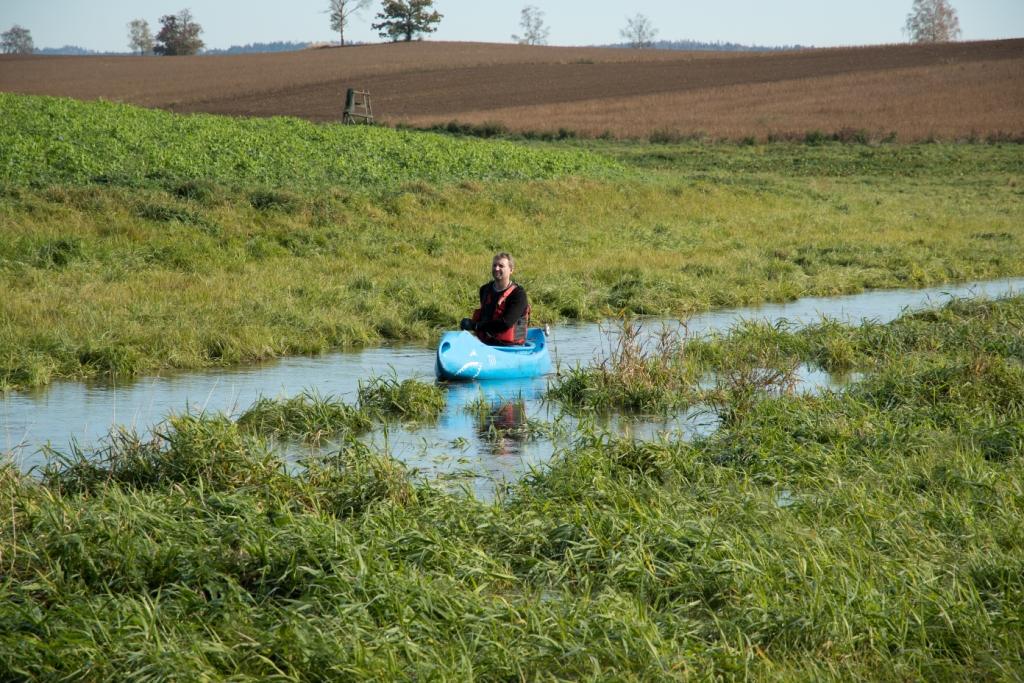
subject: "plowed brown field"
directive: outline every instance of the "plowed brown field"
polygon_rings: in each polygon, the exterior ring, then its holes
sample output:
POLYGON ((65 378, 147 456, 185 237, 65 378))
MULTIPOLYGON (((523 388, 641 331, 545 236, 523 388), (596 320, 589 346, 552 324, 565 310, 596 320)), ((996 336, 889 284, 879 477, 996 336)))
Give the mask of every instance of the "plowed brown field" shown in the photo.
POLYGON ((420 125, 456 120, 469 123, 498 122, 515 131, 568 128, 583 134, 640 137, 658 131, 726 137, 801 134, 811 129, 830 132, 845 128, 897 134, 903 141, 933 136, 948 138, 999 133, 1024 134, 1024 39, 985 42, 822 49, 774 53, 722 53, 423 42, 322 49, 288 53, 164 58, 0 56, 0 91, 112 99, 176 111, 258 116, 289 115, 317 121, 338 120, 346 87, 369 89, 379 121, 420 125))

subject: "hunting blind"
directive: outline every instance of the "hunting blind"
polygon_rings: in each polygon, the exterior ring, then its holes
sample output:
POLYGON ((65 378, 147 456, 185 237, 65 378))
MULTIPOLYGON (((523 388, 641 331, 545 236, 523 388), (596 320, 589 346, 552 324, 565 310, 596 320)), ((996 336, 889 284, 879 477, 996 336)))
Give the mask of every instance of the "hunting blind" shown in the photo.
POLYGON ((370 94, 368 91, 356 90, 350 88, 347 89, 344 109, 342 119, 342 124, 365 123, 373 123, 372 109, 370 99, 370 94))

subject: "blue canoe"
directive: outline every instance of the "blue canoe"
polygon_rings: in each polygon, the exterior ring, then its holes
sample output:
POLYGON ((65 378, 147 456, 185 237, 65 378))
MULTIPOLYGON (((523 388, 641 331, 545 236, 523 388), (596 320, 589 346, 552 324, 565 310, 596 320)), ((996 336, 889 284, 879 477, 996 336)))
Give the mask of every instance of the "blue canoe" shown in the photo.
POLYGON ((527 343, 520 346, 490 346, 479 341, 475 335, 466 331, 444 333, 437 349, 435 369, 438 378, 449 380, 484 380, 532 377, 549 373, 552 368, 551 360, 543 328, 530 328, 527 332, 527 343))

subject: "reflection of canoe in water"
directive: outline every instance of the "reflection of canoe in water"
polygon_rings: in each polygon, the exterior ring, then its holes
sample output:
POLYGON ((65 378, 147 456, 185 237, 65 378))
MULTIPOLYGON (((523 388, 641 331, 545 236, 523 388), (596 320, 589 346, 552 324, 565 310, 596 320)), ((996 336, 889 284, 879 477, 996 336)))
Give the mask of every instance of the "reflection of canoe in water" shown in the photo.
POLYGON ((494 379, 507 379, 538 376, 550 372, 552 365, 543 329, 531 327, 527 333, 527 343, 521 346, 489 346, 478 340, 476 336, 466 331, 444 333, 437 350, 435 370, 439 379, 489 380, 494 379))

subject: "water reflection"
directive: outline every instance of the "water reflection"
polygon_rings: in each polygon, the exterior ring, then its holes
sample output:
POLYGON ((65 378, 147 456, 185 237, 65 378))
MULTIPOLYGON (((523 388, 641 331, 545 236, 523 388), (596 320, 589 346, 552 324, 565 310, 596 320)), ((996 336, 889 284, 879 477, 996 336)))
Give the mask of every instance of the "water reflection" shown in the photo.
MULTIPOLYGON (((291 397, 310 389, 354 403, 359 380, 392 371, 399 380, 413 377, 433 381, 433 350, 419 347, 393 345, 314 357, 291 357, 270 363, 226 370, 168 374, 115 384, 59 382, 39 391, 0 393, 0 453, 7 451, 24 470, 43 463, 40 447, 47 444, 64 451, 73 439, 84 446, 99 443, 117 424, 144 434, 171 413, 189 410, 238 415, 261 397, 291 397)), ((435 425, 385 426, 366 437, 368 442, 432 476, 456 480, 467 477, 513 480, 550 459, 557 449, 569 446, 580 422, 541 400, 548 379, 532 379, 447 385, 447 408, 435 425)), ((795 325, 818 322, 824 316, 855 324, 864 318, 886 323, 911 308, 941 305, 953 297, 976 296, 996 297, 1024 290, 1024 278, 913 290, 875 291, 847 297, 816 297, 783 304, 711 312, 689 319, 685 328, 693 334, 727 330, 743 320, 787 321, 795 325)), ((690 438, 717 429, 717 416, 706 407, 696 406, 678 415, 656 420, 612 416, 597 421, 597 425, 637 439, 690 438)), ((554 359, 559 366, 586 365, 606 356, 615 343, 606 326, 583 324, 557 326, 550 339, 554 359)), ((795 391, 812 393, 851 381, 802 365, 796 371, 795 391)), ((644 327, 653 336, 662 325, 679 326, 675 321, 645 320, 644 327)), ((309 454, 309 447, 289 445, 293 458, 309 454)), ((473 488, 486 489, 487 484, 472 483, 473 488)))
POLYGON ((575 426, 575 421, 541 399, 547 387, 547 379, 542 377, 511 380, 446 384, 447 404, 437 423, 432 425, 393 425, 365 437, 368 442, 429 477, 469 487, 479 496, 489 496, 497 484, 518 480, 532 467, 538 467, 551 458, 556 449, 568 445, 568 439, 575 426), (533 432, 533 425, 545 425, 544 433, 539 435, 533 432))
POLYGON ((506 456, 517 455, 520 446, 528 437, 526 405, 524 399, 520 398, 515 400, 506 400, 484 407, 476 413, 476 434, 479 441, 489 445, 489 454, 495 456, 506 456))

